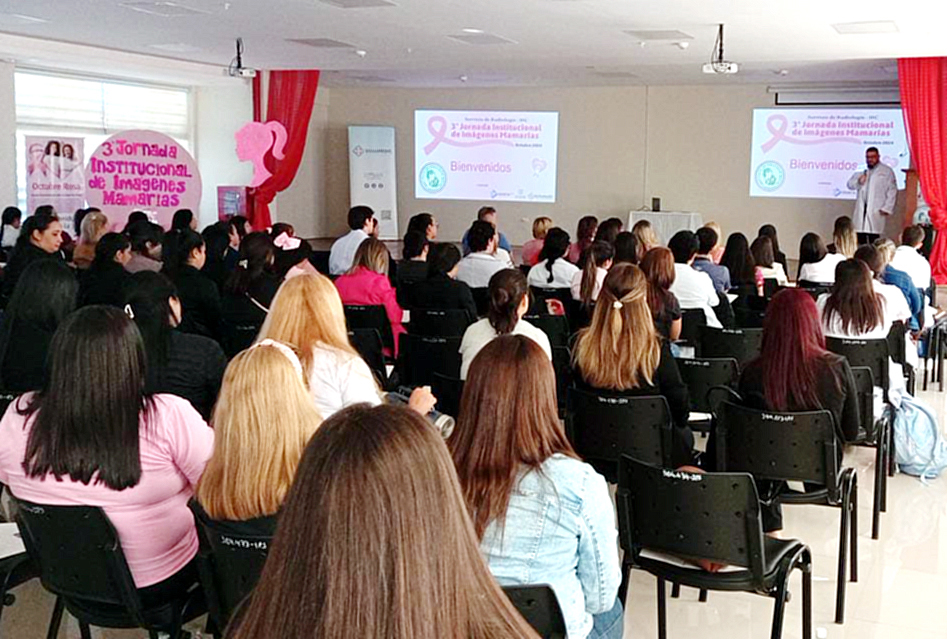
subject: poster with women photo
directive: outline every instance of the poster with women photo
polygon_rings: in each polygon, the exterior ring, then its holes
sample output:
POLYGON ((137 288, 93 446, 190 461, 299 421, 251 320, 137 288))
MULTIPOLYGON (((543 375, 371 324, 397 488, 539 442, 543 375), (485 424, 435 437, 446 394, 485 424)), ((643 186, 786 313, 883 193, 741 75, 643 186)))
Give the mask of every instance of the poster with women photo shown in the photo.
POLYGON ((59 213, 61 218, 68 229, 72 228, 69 222, 75 210, 85 207, 84 152, 84 138, 78 138, 43 136, 25 136, 27 170, 26 199, 27 211, 31 212, 41 205, 52 205, 59 213))

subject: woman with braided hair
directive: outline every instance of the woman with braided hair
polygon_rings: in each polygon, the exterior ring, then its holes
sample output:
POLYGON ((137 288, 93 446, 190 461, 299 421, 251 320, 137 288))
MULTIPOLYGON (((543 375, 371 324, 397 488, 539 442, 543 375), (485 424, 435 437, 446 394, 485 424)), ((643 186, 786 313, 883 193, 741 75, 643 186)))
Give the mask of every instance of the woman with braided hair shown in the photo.
POLYGON ((623 263, 612 267, 604 281, 590 326, 580 332, 575 346, 573 362, 576 384, 579 389, 611 395, 634 396, 663 395, 667 400, 674 423, 674 445, 672 456, 675 467, 693 463, 693 434, 688 426, 689 410, 689 396, 667 342, 656 332, 647 298, 648 284, 642 271, 635 265, 623 263))

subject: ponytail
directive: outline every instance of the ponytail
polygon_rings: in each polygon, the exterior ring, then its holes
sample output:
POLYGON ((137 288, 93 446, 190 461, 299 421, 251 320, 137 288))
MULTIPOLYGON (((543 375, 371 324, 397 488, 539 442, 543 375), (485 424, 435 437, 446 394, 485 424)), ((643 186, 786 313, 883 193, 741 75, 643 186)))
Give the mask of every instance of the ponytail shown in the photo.
POLYGON ((525 275, 517 269, 504 269, 496 273, 491 277, 488 288, 490 299, 487 316, 490 324, 499 335, 510 334, 519 321, 518 310, 523 298, 529 294, 528 284, 525 275))
POLYGON ((553 227, 547 232, 542 249, 539 256, 539 261, 545 261, 545 267, 549 274, 546 282, 552 284, 554 280, 553 271, 553 266, 556 260, 564 257, 570 246, 570 238, 567 232, 558 227, 553 227))
POLYGON ((271 152, 274 158, 280 160, 285 158, 285 147, 287 140, 287 132, 284 126, 279 121, 269 121, 264 126, 274 135, 274 140, 271 152))
POLYGON ((595 301, 595 289, 598 277, 597 270, 604 264, 614 258, 615 252, 614 247, 606 242, 594 242, 586 251, 585 260, 582 275, 580 289, 580 300, 583 308, 589 309, 595 301))

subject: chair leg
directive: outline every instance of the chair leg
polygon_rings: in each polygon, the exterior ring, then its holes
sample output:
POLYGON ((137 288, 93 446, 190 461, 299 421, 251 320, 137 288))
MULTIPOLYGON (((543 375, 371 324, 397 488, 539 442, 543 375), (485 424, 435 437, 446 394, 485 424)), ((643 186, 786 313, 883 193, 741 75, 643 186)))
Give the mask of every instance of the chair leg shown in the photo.
POLYGON ((781 639, 783 626, 784 615, 788 592, 787 583, 792 569, 787 569, 782 581, 778 586, 775 597, 772 625, 771 639, 781 639))
POLYGON ((626 606, 627 592, 629 587, 631 564, 629 563, 622 563, 622 580, 619 587, 618 597, 624 607, 626 606))
POLYGON ((674 598, 679 598, 680 596, 681 591, 681 587, 679 583, 673 583, 672 586, 671 597, 674 598))
POLYGON ((64 603, 61 597, 57 597, 55 603, 51 616, 47 634, 47 639, 56 639, 59 634, 64 608, 64 603))
POLYGON ((803 598, 803 622, 802 635, 803 639, 811 639, 812 635, 812 568, 811 553, 807 548, 803 554, 802 558, 803 598))
POLYGON ((888 427, 888 445, 887 449, 888 469, 888 476, 892 478, 895 474, 897 469, 896 464, 896 452, 894 430, 893 417, 889 420, 888 427))
POLYGON ((872 539, 877 540, 879 535, 883 493, 885 489, 886 471, 885 439, 887 438, 887 433, 881 433, 876 444, 876 456, 874 474, 873 503, 872 526, 872 539))
POLYGON ((91 628, 90 630, 89 624, 83 622, 79 622, 80 633, 81 639, 92 639, 91 628))
POLYGON ((707 602, 708 598, 708 591, 705 589, 700 589, 699 594, 699 602, 703 603, 707 602))
POLYGON ((835 623, 844 624, 844 616, 846 585, 846 569, 848 561, 849 522, 850 494, 847 484, 843 489, 843 499, 841 507, 838 565, 836 609, 835 623))
POLYGON ((658 614, 658 639, 667 639, 667 622, 666 597, 665 580, 662 578, 657 578, 657 592, 658 614))
POLYGON ((850 582, 857 582, 858 570, 857 566, 858 552, 858 496, 857 475, 853 473, 851 481, 850 540, 850 582))

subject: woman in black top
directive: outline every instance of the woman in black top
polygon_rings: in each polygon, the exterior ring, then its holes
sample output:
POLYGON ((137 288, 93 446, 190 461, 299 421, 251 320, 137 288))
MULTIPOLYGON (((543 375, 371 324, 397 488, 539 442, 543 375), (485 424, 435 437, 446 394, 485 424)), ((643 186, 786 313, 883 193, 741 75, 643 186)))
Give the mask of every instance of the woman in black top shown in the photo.
POLYGON ((123 289, 130 276, 124 267, 132 257, 130 241, 125 235, 117 233, 106 233, 95 246, 95 257, 89 269, 80 273, 79 306, 101 304, 119 307, 123 306, 123 289))
POLYGON ((246 235, 240 245, 239 257, 236 268, 225 285, 222 301, 223 325, 224 334, 223 345, 228 357, 232 357, 252 344, 267 316, 271 302, 283 280, 269 271, 273 267, 275 250, 271 237, 262 231, 246 235))
POLYGON ((52 207, 39 207, 35 213, 24 221, 9 263, 5 267, 1 293, 4 301, 9 300, 19 278, 27 267, 35 261, 49 259, 62 261, 60 250, 63 240, 63 227, 52 207))
POLYGON ((169 231, 165 236, 162 246, 163 254, 163 264, 162 273, 166 274, 175 286, 182 306, 183 317, 179 329, 184 332, 207 336, 219 340, 222 332, 221 301, 219 291, 214 281, 201 272, 206 260, 206 251, 204 241, 201 235, 190 229, 169 231))
POLYGON ((455 279, 461 257, 459 249, 452 244, 446 243, 431 244, 427 260, 429 271, 428 278, 410 286, 406 295, 407 308, 442 310, 458 309, 467 311, 468 317, 472 323, 477 317, 476 307, 472 293, 467 284, 455 279))
POLYGON ((43 385, 47 355, 53 335, 63 319, 75 310, 78 286, 73 271, 61 261, 51 260, 39 260, 28 266, 22 274, 4 313, 0 331, 0 389, 8 392, 19 393, 40 389, 43 385))
POLYGON ((647 252, 639 265, 648 281, 648 302, 654 322, 656 331, 667 340, 672 341, 679 339, 682 328, 682 311, 677 297, 669 290, 676 278, 673 253, 666 247, 656 247, 647 252))
POLYGON ((762 225, 758 232, 758 237, 769 237, 771 241, 774 254, 774 261, 782 265, 784 273, 789 274, 788 263, 785 253, 780 250, 777 233, 775 226, 770 224, 762 225))
POLYGON ((141 332, 147 357, 147 385, 149 393, 169 393, 187 399, 205 419, 209 419, 220 388, 227 361, 220 346, 213 340, 202 336, 183 333, 175 329, 181 322, 182 309, 174 285, 164 275, 150 271, 143 271, 132 275, 125 289, 126 312, 132 317, 141 332))
POLYGON ((758 281, 756 264, 747 239, 743 233, 733 233, 728 237, 725 249, 720 265, 728 268, 732 287, 731 292, 742 295, 762 295, 762 282, 758 281))
POLYGON ((238 261, 238 252, 231 249, 231 240, 236 234, 230 222, 220 221, 207 227, 200 233, 204 241, 206 257, 204 265, 201 269, 202 273, 213 281, 221 292, 238 261))

